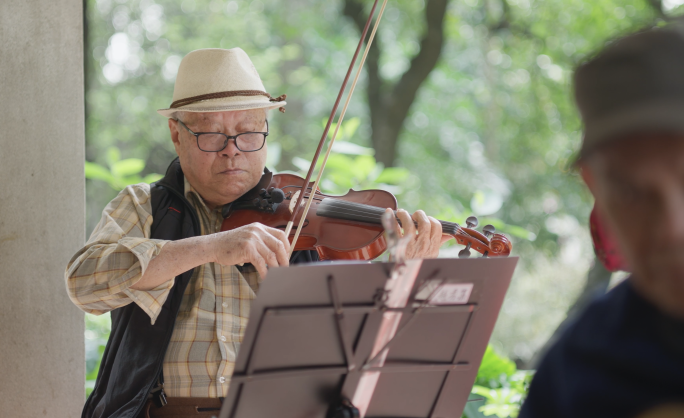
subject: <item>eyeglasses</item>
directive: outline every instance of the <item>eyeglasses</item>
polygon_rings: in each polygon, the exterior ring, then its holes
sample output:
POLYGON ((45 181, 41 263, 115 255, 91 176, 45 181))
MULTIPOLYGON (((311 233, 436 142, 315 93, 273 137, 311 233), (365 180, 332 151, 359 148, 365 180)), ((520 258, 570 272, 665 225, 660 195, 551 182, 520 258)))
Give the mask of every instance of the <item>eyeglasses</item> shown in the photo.
POLYGON ((194 132, 187 127, 181 120, 175 119, 180 124, 190 133, 196 137, 198 147, 201 151, 208 152, 219 152, 226 148, 231 138, 235 140, 235 144, 238 150, 245 152, 254 152, 263 148, 268 134, 268 121, 266 121, 267 127, 267 132, 246 132, 233 136, 229 136, 225 134, 216 132, 194 132))

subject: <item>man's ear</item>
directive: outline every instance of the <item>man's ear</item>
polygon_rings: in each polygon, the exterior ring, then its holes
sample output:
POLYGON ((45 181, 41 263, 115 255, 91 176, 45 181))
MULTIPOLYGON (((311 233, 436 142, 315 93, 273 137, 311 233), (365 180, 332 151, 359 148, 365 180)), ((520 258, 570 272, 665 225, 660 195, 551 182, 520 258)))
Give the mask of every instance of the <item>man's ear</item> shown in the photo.
POLYGON ((585 183, 593 195, 596 196, 595 189, 595 180, 594 173, 590 165, 584 163, 580 165, 580 173, 585 183))
POLYGON ((176 120, 172 119, 168 119, 168 124, 172 141, 177 154, 178 155, 180 156, 180 141, 179 134, 178 123, 176 120))
POLYGON ((595 171, 588 163, 583 163, 580 167, 580 172, 585 183, 594 197, 596 209, 604 215, 604 210, 603 203, 602 199, 598 199, 597 196, 595 171))

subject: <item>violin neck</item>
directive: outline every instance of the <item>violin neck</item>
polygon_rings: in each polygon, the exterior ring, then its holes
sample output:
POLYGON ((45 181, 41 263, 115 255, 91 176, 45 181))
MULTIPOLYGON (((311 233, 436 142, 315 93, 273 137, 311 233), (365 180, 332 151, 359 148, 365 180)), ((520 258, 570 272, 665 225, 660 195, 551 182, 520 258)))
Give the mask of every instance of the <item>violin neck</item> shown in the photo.
MULTIPOLYGON (((374 206, 351 202, 345 200, 332 198, 324 198, 317 207, 316 213, 318 216, 380 225, 385 209, 374 206)), ((458 224, 440 220, 443 232, 452 235, 457 233, 461 228, 458 224)), ((401 221, 397 219, 401 226, 401 221)), ((413 222, 417 227, 417 222, 413 222)))

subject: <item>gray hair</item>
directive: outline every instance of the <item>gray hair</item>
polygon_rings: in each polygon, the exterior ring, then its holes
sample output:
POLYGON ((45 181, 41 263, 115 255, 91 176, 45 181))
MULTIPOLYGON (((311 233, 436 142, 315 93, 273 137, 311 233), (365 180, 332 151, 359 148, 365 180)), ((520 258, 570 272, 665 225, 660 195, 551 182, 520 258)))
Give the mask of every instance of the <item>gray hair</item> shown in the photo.
POLYGON ((185 116, 186 112, 184 111, 177 111, 172 114, 172 119, 179 120, 183 120, 185 116))
MULTIPOLYGON (((187 113, 191 113, 190 112, 184 111, 177 111, 172 114, 172 119, 178 120, 185 121, 185 117, 187 113)), ((266 109, 262 108, 260 109, 251 109, 254 110, 263 110, 265 119, 269 119, 267 118, 271 115, 270 114, 273 109, 266 109)))

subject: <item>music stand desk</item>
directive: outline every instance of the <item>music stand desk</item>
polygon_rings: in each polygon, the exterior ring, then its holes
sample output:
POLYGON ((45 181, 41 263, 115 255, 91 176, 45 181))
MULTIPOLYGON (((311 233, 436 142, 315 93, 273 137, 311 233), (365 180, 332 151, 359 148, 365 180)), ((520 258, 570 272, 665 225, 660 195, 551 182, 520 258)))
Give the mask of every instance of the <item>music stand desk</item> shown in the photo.
POLYGON ((397 333, 388 345, 386 361, 379 368, 368 362, 383 314, 383 290, 393 263, 322 263, 271 269, 251 306, 249 322, 237 358, 228 394, 223 404, 219 418, 326 418, 331 406, 338 405, 342 399, 352 399, 362 373, 377 371, 381 373, 365 417, 372 418, 460 418, 466 403, 517 262, 517 257, 503 258, 439 259, 422 260, 408 306, 391 310, 403 313, 397 333), (447 299, 446 304, 432 304, 424 298, 442 291, 447 299))

